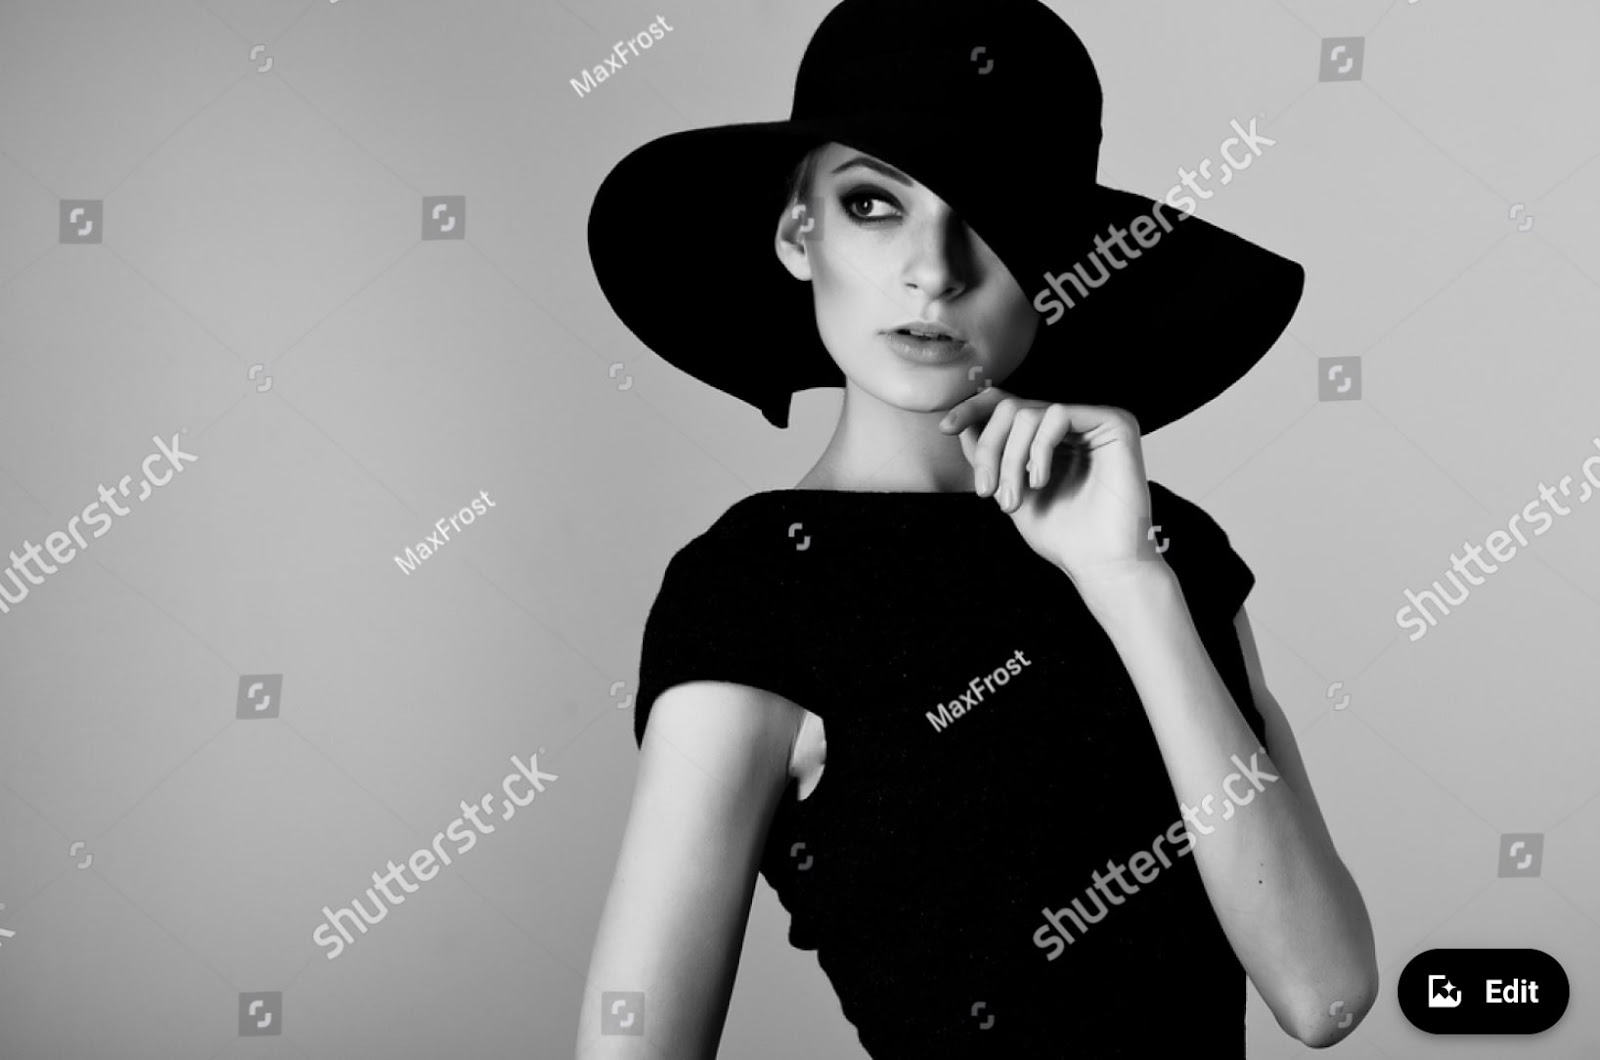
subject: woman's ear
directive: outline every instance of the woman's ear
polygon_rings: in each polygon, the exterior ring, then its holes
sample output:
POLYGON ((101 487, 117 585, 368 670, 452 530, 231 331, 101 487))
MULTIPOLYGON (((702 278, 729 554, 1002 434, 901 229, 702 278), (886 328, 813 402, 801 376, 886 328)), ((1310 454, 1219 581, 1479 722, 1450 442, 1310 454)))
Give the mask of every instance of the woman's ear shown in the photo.
POLYGON ((812 279, 812 271, 809 256, 810 243, 820 231, 820 219, 813 213, 820 205, 813 200, 807 201, 793 200, 784 214, 780 216, 774 239, 774 249, 781 263, 797 279, 808 281, 812 279))

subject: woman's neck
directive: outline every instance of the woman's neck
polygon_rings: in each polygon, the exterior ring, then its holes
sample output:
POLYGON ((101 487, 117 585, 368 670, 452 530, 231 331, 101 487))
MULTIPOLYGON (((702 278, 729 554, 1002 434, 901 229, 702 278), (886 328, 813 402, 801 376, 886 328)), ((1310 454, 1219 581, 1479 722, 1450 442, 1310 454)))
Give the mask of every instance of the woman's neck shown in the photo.
POLYGON ((959 492, 973 489, 973 473, 957 436, 944 434, 937 426, 947 410, 918 411, 898 408, 858 390, 853 384, 847 383, 839 420, 829 442, 818 461, 797 484, 797 488, 905 492, 959 492))

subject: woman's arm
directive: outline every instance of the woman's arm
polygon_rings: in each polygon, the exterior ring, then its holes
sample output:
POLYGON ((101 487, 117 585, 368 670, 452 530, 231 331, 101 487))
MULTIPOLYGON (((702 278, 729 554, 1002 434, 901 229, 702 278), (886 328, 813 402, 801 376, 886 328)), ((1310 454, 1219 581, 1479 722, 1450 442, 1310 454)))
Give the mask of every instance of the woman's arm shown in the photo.
POLYGON ((1354 880, 1338 856, 1314 798, 1288 723, 1265 685, 1244 609, 1236 620, 1255 704, 1267 726, 1264 753, 1201 643, 1174 572, 1164 562, 1143 565, 1136 573, 1077 583, 1084 600, 1116 646, 1148 714, 1188 829, 1196 835, 1193 856, 1212 906, 1240 962, 1285 1031, 1311 1047, 1327 1047, 1348 1036, 1374 1003, 1379 985, 1371 923, 1354 880))
POLYGON ((732 990, 760 860, 771 819, 787 783, 790 754, 802 712, 781 696, 745 686, 720 682, 692 682, 674 686, 657 696, 640 747, 640 765, 628 823, 591 957, 578 1028, 577 1060, 698 1060, 715 1057, 732 990), (642 1035, 601 1033, 601 996, 608 992, 643 992, 642 1035))

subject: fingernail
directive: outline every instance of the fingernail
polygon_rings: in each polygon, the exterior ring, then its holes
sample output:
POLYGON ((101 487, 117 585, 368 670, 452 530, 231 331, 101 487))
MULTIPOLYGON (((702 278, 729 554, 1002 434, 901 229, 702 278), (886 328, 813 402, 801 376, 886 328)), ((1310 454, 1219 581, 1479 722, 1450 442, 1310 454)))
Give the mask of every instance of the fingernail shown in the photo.
POLYGON ((981 495, 987 491, 989 483, 989 474, 986 468, 978 468, 975 474, 975 489, 977 493, 981 495))
POLYGON ((1009 509, 1011 501, 1011 487, 1008 484, 1000 486, 995 497, 1002 509, 1009 509))

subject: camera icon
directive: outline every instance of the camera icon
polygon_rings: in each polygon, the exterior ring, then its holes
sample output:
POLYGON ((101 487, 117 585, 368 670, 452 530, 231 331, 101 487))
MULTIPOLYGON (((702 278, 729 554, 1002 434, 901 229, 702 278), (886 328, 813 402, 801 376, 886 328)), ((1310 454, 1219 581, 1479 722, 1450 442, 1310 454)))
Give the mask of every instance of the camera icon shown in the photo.
POLYGON ((1543 833, 1513 833, 1501 835, 1498 877, 1502 878, 1519 877, 1536 877, 1540 875, 1542 865, 1543 833))
POLYGON ((1340 37, 1323 39, 1319 77, 1320 82, 1361 80, 1364 61, 1364 37, 1340 37))
POLYGON ((1140 515, 1139 525, 1141 533, 1137 559, 1141 561, 1154 561, 1163 556, 1170 546, 1170 539, 1163 534, 1161 524, 1155 523, 1148 517, 1140 515))
POLYGON ((640 991, 607 991, 602 993, 601 1004, 601 1034, 606 1035, 620 1035, 643 1036, 644 993, 640 991))
POLYGON ((792 204, 790 208, 790 218, 800 222, 797 235, 803 240, 810 242, 821 242, 824 237, 823 221, 824 213, 824 205, 821 199, 816 197, 809 197, 792 204))
POLYGON ((247 720, 274 718, 279 716, 283 674, 253 674, 240 676, 236 706, 236 719, 247 720))
POLYGON ((1345 357, 1320 357, 1317 362, 1318 372, 1318 401, 1351 401, 1360 399, 1362 392, 1361 357, 1357 356, 1345 357))
POLYGON ((423 197, 422 240, 465 239, 466 225, 466 197, 462 195, 428 196, 423 197))
POLYGON ((282 1023, 283 999, 282 992, 246 992, 239 995, 239 1037, 282 1035, 282 1023))
POLYGON ((102 242, 103 224, 103 200, 61 200, 59 206, 59 242, 65 244, 98 244, 102 242))

